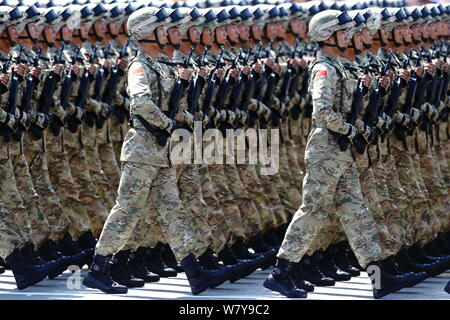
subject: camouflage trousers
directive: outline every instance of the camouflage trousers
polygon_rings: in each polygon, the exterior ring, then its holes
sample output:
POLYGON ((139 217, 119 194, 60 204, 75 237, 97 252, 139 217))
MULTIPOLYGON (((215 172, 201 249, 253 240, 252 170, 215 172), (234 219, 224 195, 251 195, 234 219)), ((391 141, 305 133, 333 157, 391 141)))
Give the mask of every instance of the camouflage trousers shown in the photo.
POLYGON ((95 236, 99 236, 105 222, 108 215, 108 210, 103 200, 97 194, 89 169, 85 151, 84 149, 78 149, 67 146, 65 146, 68 155, 69 163, 73 179, 79 192, 79 198, 83 204, 89 217, 92 231, 95 236))
POLYGON ((180 261, 189 254, 195 252, 199 233, 201 232, 186 212, 181 203, 176 183, 176 172, 174 168, 158 167, 141 163, 123 162, 121 176, 116 203, 108 216, 96 247, 96 254, 103 255, 115 254, 126 245, 140 219, 150 215, 157 218, 176 257, 180 261), (155 210, 151 210, 153 204, 155 210))
POLYGON ((300 154, 299 149, 296 145, 287 145, 287 151, 289 167, 292 175, 293 175, 294 183, 293 188, 295 188, 300 194, 300 199, 301 197, 301 192, 302 184, 304 176, 304 170, 305 169, 300 166, 300 162, 299 157, 304 157, 304 154, 300 154))
MULTIPOLYGON (((430 233, 427 221, 429 221, 431 213, 425 193, 419 182, 419 180, 412 156, 410 151, 405 151, 395 145, 402 145, 404 144, 393 135, 391 139, 393 147, 391 149, 391 154, 395 162, 400 182, 407 195, 412 207, 411 216, 407 217, 407 222, 408 228, 405 228, 405 238, 408 244, 409 242, 415 243, 419 241, 427 241, 430 233)), ((414 146, 410 141, 408 149, 414 146)), ((406 139, 410 140, 410 136, 406 139)))
POLYGON ((228 185, 228 179, 224 171, 224 165, 212 164, 208 166, 209 175, 216 191, 216 196, 224 213, 226 224, 230 234, 228 240, 228 244, 232 244, 239 238, 244 238, 244 228, 240 210, 234 198, 234 193, 230 189, 228 185))
POLYGON ((27 162, 24 155, 20 154, 11 157, 12 164, 14 169, 14 173, 18 190, 20 194, 28 216, 21 222, 22 226, 23 234, 30 238, 30 237, 35 248, 38 249, 44 242, 50 238, 51 228, 42 208, 39 197, 34 187, 27 162))
POLYGON ((396 240, 392 238, 387 227, 383 211, 379 201, 379 195, 378 197, 377 187, 372 169, 369 164, 368 152, 363 154, 364 155, 357 154, 356 167, 359 174, 361 189, 365 203, 369 210, 376 224, 379 239, 382 251, 382 258, 383 260, 396 253, 393 249, 396 240))
POLYGON ((327 219, 334 219, 328 216, 332 212, 333 202, 336 209, 335 213, 339 218, 351 246, 360 264, 365 267, 369 262, 380 260, 382 255, 381 247, 378 236, 376 224, 364 202, 358 177, 354 164, 350 162, 343 162, 332 159, 314 161, 307 164, 303 187, 302 204, 300 208, 295 214, 287 230, 284 240, 278 253, 278 257, 294 262, 300 261, 303 256, 314 241, 327 219))
POLYGON ((15 244, 21 247, 27 243, 32 241, 31 232, 31 228, 26 209, 19 191, 17 185, 16 177, 15 177, 11 159, 0 160, 0 194, 2 205, 7 212, 2 212, 3 224, 12 228, 11 232, 17 233, 18 237, 14 237, 21 241, 15 244))
POLYGON ((113 148, 117 163, 119 164, 121 163, 120 160, 121 152, 123 141, 113 141, 112 144, 113 144, 113 148))
POLYGON ((110 210, 114 206, 115 202, 116 194, 115 189, 108 179, 102 167, 102 162, 101 162, 98 148, 97 144, 93 146, 85 146, 84 149, 86 154, 86 158, 92 182, 94 183, 95 193, 101 200, 106 206, 110 210))
POLYGON ((256 171, 256 166, 248 164, 238 164, 236 166, 238 170, 241 179, 245 187, 248 192, 250 197, 253 199, 258 211, 259 215, 260 221, 253 221, 254 227, 259 226, 259 232, 265 233, 276 228, 276 220, 272 206, 272 205, 268 196, 264 191, 264 188, 260 180, 256 171))
MULTIPOLYGON (((117 190, 119 184, 120 178, 120 169, 117 160, 112 141, 108 143, 100 144, 98 146, 98 152, 100 159, 102 168, 107 178, 108 182, 112 187, 114 191, 117 190)), ((114 194, 115 196, 115 191, 114 194)))
MULTIPOLYGON (((295 209, 289 212, 295 212, 299 207, 301 203, 301 192, 295 187, 296 183, 294 176, 297 174, 294 172, 292 172, 292 168, 290 167, 289 162, 287 151, 285 145, 282 143, 279 150, 280 150, 279 175, 283 183, 286 194, 289 201, 295 209)), ((293 214, 287 217, 290 220, 293 214)))
POLYGON ((35 189, 39 197, 43 212, 49 223, 51 228, 51 240, 58 241, 62 239, 68 230, 70 224, 70 220, 59 199, 51 182, 47 160, 47 153, 28 150, 24 150, 24 154, 27 160, 32 181, 35 189))
POLYGON ((87 213, 87 210, 80 199, 80 195, 78 187, 73 178, 69 162, 69 155, 65 152, 57 153, 55 152, 47 153, 48 157, 48 165, 51 182, 56 192, 61 203, 65 209, 70 221, 69 229, 68 230, 73 240, 77 241, 80 236, 92 229, 91 222, 87 213))
POLYGON ((231 231, 226 222, 225 214, 220 205, 213 182, 209 173, 208 167, 206 164, 198 165, 198 170, 203 198, 209 210, 207 218, 214 240, 213 246, 210 248, 215 252, 220 252, 228 244, 231 237, 231 231))
POLYGON ((244 232, 244 238, 248 239, 260 232, 261 228, 261 221, 259 213, 255 204, 253 200, 250 196, 245 187, 239 175, 239 172, 235 164, 226 164, 222 166, 228 182, 228 186, 232 193, 234 201, 237 203, 241 216, 242 224, 244 232))
MULTIPOLYGON (((25 244, 25 240, 22 235, 20 230, 19 230, 15 220, 16 218, 5 206, 0 197, 0 257, 5 259, 17 248, 21 247, 25 244)), ((0 170, 3 165, 4 164, 0 164, 0 170)), ((3 187, 2 189, 0 186, 2 192, 3 187)))

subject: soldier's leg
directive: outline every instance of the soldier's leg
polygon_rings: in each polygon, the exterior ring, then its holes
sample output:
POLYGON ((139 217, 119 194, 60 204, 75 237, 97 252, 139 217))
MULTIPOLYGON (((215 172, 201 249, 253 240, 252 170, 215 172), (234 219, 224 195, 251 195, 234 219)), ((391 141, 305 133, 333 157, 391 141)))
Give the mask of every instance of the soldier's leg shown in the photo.
POLYGON ((295 188, 301 193, 302 182, 304 177, 304 172, 303 168, 301 168, 299 159, 297 158, 304 155, 299 154, 298 149, 299 148, 295 145, 291 144, 287 146, 287 151, 289 166, 291 174, 292 175, 295 182, 295 188))
POLYGON ((295 186, 296 182, 290 168, 289 163, 286 147, 284 143, 280 143, 280 149, 279 147, 280 152, 279 163, 279 174, 283 182, 285 191, 286 191, 288 198, 292 204, 295 208, 294 213, 298 209, 301 203, 301 192, 295 186))
MULTIPOLYGON (((15 217, 5 206, 2 201, 4 193, 3 194, 4 189, 0 186, 1 193, 0 194, 0 257, 5 259, 17 248, 21 246, 25 243, 24 239, 21 234, 21 233, 16 224, 15 217)), ((0 172, 3 172, 3 165, 1 160, 0 163, 0 172)))
POLYGON ((78 149, 66 146, 69 158, 69 162, 72 175, 79 191, 79 197, 83 204, 91 221, 92 230, 94 235, 98 236, 102 229, 104 223, 108 216, 108 210, 102 200, 96 195, 96 191, 91 179, 86 158, 85 151, 82 149, 78 149))
POLYGON ((81 235, 92 230, 91 222, 84 206, 79 197, 79 191, 73 178, 67 153, 48 153, 48 164, 50 177, 52 184, 56 191, 59 199, 66 210, 71 222, 68 230, 73 240, 77 241, 81 235))
POLYGON ((47 155, 42 152, 29 151, 25 150, 24 153, 27 160, 34 187, 40 198, 44 214, 46 217, 51 227, 51 240, 57 242, 63 238, 67 231, 70 223, 70 220, 61 204, 51 183, 47 162, 47 155))
POLYGON ((109 182, 115 190, 117 189, 119 184, 120 178, 120 169, 116 157, 112 142, 101 144, 98 147, 98 152, 100 157, 102 168, 107 177, 109 182))
POLYGON ((108 216, 96 246, 96 255, 106 256, 117 253, 126 245, 133 233, 140 219, 146 214, 146 210, 148 210, 147 201, 149 194, 151 185, 160 168, 145 164, 139 163, 123 162, 121 176, 116 203, 108 216))
POLYGON ((28 234, 27 238, 31 238, 35 249, 37 250, 45 241, 49 239, 51 232, 50 225, 42 210, 39 197, 33 186, 32 180, 26 160, 23 154, 12 157, 12 164, 14 168, 14 174, 16 179, 17 187, 21 196, 28 215, 27 219, 25 219, 23 229, 25 234, 28 234))

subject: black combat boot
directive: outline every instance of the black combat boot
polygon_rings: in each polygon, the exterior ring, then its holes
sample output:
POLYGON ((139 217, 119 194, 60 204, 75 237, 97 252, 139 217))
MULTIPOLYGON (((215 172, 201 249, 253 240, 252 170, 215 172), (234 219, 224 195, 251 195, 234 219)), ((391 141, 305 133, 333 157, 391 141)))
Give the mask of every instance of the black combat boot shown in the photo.
POLYGON ((234 282, 249 275, 254 272, 257 268, 252 260, 245 260, 237 259, 231 249, 227 246, 218 253, 219 260, 225 265, 232 266, 236 267, 236 271, 230 276, 230 282, 234 282))
POLYGON ((278 258, 276 264, 271 273, 265 281, 263 285, 268 289, 279 293, 289 298, 307 298, 307 292, 296 287, 292 278, 293 271, 295 266, 295 263, 290 262, 284 259, 278 258))
POLYGON ((183 270, 181 266, 177 261, 175 256, 169 244, 166 244, 158 243, 160 255, 163 262, 166 266, 173 269, 179 273, 184 271, 183 270))
POLYGON ((372 284, 373 288, 373 297, 376 299, 383 297, 389 294, 397 291, 409 285, 411 280, 402 276, 397 276, 391 274, 385 270, 383 265, 379 262, 371 262, 366 267, 368 274, 371 279, 372 284))
POLYGON ((435 276, 436 276, 445 271, 445 267, 443 263, 439 260, 433 259, 425 254, 419 244, 416 243, 408 249, 408 253, 411 259, 415 262, 417 262, 423 264, 429 264, 433 266, 434 268, 434 272, 430 275, 435 276))
POLYGON ((128 258, 130 251, 128 250, 122 250, 114 255, 112 259, 111 258, 109 273, 112 279, 119 284, 125 286, 129 288, 143 287, 145 285, 145 281, 142 279, 133 277, 130 270, 128 266, 128 258))
POLYGON ((158 251, 152 248, 145 248, 144 255, 144 265, 147 270, 162 277, 176 277, 178 273, 174 269, 166 267, 161 259, 161 257, 158 251))
POLYGON ((294 264, 293 273, 292 271, 291 278, 295 285, 298 289, 301 289, 307 292, 313 292, 314 290, 314 285, 304 279, 302 268, 300 262, 294 264))
POLYGON ((271 248, 266 244, 264 239, 260 233, 258 233, 249 239, 247 245, 253 249, 255 253, 260 253, 265 255, 269 261, 271 266, 275 264, 277 251, 275 249, 271 248))
POLYGON ((64 237, 59 242, 58 248, 61 253, 66 256, 72 256, 80 254, 83 255, 84 259, 77 262, 78 267, 81 269, 84 265, 85 264, 89 262, 90 258, 87 252, 83 251, 73 240, 70 234, 66 233, 64 237))
POLYGON ((273 249, 278 250, 282 242, 282 239, 279 238, 277 234, 276 230, 272 230, 262 235, 264 239, 264 240, 267 245, 273 249))
POLYGON ((149 272, 144 266, 144 260, 145 248, 140 247, 137 251, 129 253, 128 267, 133 277, 136 278, 142 279, 146 282, 156 282, 160 280, 160 277, 156 274, 149 272))
POLYGON ((305 255, 300 262, 301 264, 303 278, 311 283, 316 286, 335 286, 335 280, 329 277, 324 276, 312 258, 306 255, 305 255))
POLYGON ((347 259, 347 255, 346 244, 342 242, 337 244, 330 246, 330 249, 332 253, 332 259, 334 263, 337 267, 343 271, 348 273, 353 277, 357 277, 360 275, 360 271, 349 263, 347 259))
POLYGON ((187 277, 193 294, 196 295, 204 291, 209 288, 213 288, 222 283, 226 280, 229 275, 225 272, 221 270, 207 270, 201 267, 192 254, 191 254, 181 260, 181 265, 184 270, 187 277))
POLYGON ((98 289, 106 293, 115 294, 123 294, 127 293, 128 289, 126 286, 122 286, 117 283, 111 279, 109 272, 109 267, 111 256, 107 256, 95 255, 93 261, 89 270, 86 276, 83 281, 83 285, 90 288, 98 289))
POLYGON ((18 249, 15 249, 4 261, 10 266, 15 278, 16 283, 19 290, 24 289, 45 279, 49 274, 53 272, 56 266, 56 262, 45 262, 42 264, 34 264, 24 258, 18 249))
POLYGON ((289 225, 287 222, 286 224, 284 224, 278 227, 276 230, 277 235, 279 239, 284 239, 285 234, 289 225))
POLYGON ((444 290, 446 292, 449 294, 450 294, 450 279, 446 286, 444 290))
POLYGON ((450 242, 447 242, 445 238, 444 234, 440 233, 437 238, 436 240, 436 244, 440 252, 441 252, 447 255, 450 254, 450 242))
POLYGON ((402 248, 396 255, 395 260, 400 269, 407 272, 413 272, 417 274, 420 274, 424 272, 429 276, 437 275, 437 265, 419 263, 412 260, 406 248, 402 248))
POLYGON ((311 257, 314 261, 317 266, 324 276, 334 279, 336 281, 347 281, 351 279, 351 274, 350 274, 339 269, 334 263, 328 249, 324 251, 316 251, 311 257))
POLYGON ((94 236, 90 230, 82 235, 81 235, 78 240, 78 244, 79 248, 86 252, 87 255, 86 262, 87 265, 90 266, 92 262, 93 256, 95 252, 95 248, 97 241, 97 240, 94 236))
POLYGON ((351 247, 348 242, 349 241, 344 241, 346 242, 342 242, 341 244, 346 251, 346 256, 347 260, 350 264, 352 266, 357 269, 361 271, 364 271, 364 268, 362 268, 353 251, 351 247))
MULTIPOLYGON (((224 265, 219 263, 217 258, 214 255, 213 251, 209 248, 202 254, 202 255, 198 257, 198 262, 201 267, 207 270, 220 270, 224 272, 224 273, 228 275, 224 282, 227 280, 233 280, 237 277, 236 273, 241 272, 240 268, 239 268, 232 266, 224 265)), ((222 284, 221 282, 219 285, 222 284)))
POLYGON ((429 257, 436 260, 442 261, 443 265, 444 265, 445 269, 444 271, 450 267, 450 256, 446 255, 439 251, 436 244, 435 240, 434 240, 424 246, 423 248, 423 252, 429 257))
POLYGON ((43 243, 37 252, 38 256, 45 261, 58 261, 58 266, 53 272, 49 274, 49 278, 53 279, 64 272, 69 266, 73 265, 77 265, 77 266, 85 260, 85 253, 80 253, 70 256, 66 256, 62 254, 58 251, 58 247, 56 243, 52 240, 48 240, 43 243))
POLYGON ((254 253, 250 253, 241 238, 235 241, 235 242, 231 247, 231 249, 238 259, 253 260, 255 261, 255 265, 263 270, 268 269, 271 265, 270 256, 267 256, 263 254, 254 253))
POLYGON ((0 267, 0 274, 2 274, 6 271, 5 267, 1 266, 0 267))
POLYGON ((408 281, 409 279, 409 283, 406 287, 411 287, 417 284, 422 281, 428 277, 426 273, 418 273, 418 274, 411 272, 404 272, 398 268, 395 259, 391 256, 384 260, 379 262, 381 267, 388 273, 394 276, 398 276, 400 280, 402 276, 403 280, 408 281))

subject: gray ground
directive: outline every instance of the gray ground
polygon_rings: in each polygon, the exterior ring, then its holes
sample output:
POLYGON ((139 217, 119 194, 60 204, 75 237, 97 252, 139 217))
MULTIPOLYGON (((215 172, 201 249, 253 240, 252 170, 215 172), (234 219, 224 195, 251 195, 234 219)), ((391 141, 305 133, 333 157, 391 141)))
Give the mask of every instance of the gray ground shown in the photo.
MULTIPOLYGON (((96 290, 88 289, 81 284, 81 280, 87 271, 85 267, 81 272, 81 278, 77 272, 72 276, 69 271, 53 280, 47 279, 36 285, 21 291, 17 290, 12 273, 8 270, 0 276, 0 300, 16 299, 31 300, 72 300, 76 299, 99 300, 128 299, 197 299, 201 300, 214 299, 235 299, 240 300, 281 299, 281 296, 264 288, 262 284, 270 271, 268 270, 263 271, 259 270, 247 278, 239 280, 233 284, 227 283, 215 289, 211 289, 197 296, 191 294, 187 280, 183 273, 175 278, 163 278, 157 283, 148 283, 145 287, 137 289, 130 289, 127 295, 112 295, 104 294, 96 290)), ((360 277, 354 278, 347 282, 339 282, 333 287, 316 287, 315 292, 308 295, 308 299, 327 300, 361 300, 372 299, 371 284, 365 272, 360 277)), ((419 299, 432 300, 450 300, 450 295, 444 292, 444 287, 450 279, 450 270, 434 278, 429 278, 412 288, 404 288, 398 292, 385 297, 384 299, 403 300, 415 300, 419 299)))

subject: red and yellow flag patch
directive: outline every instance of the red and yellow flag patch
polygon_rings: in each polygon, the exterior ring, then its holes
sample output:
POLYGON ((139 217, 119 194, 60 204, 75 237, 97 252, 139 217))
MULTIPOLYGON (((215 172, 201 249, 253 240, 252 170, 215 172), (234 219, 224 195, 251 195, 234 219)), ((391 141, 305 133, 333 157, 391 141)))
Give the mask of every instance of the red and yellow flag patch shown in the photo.
POLYGON ((144 68, 138 68, 134 70, 133 74, 137 74, 144 73, 145 72, 144 68))
POLYGON ((328 71, 326 70, 321 70, 319 71, 318 71, 316 75, 319 76, 328 76, 328 71))

